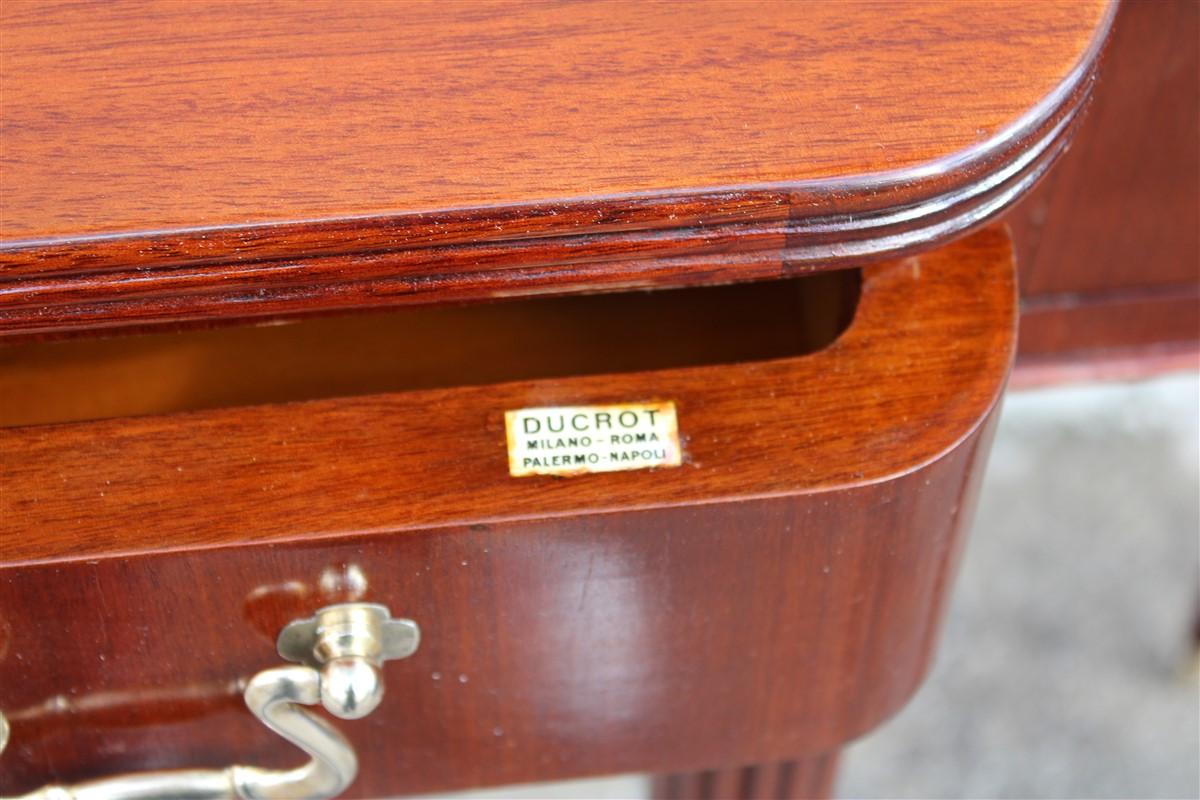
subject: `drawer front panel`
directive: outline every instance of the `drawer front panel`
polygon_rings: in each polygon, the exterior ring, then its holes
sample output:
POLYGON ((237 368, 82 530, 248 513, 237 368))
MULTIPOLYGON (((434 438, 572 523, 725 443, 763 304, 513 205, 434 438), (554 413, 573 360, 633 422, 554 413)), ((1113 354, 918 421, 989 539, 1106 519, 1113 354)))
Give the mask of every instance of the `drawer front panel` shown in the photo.
POLYGON ((330 603, 354 599, 383 603, 421 625, 424 641, 413 657, 386 665, 387 696, 375 714, 340 726, 358 750, 362 771, 349 796, 365 797, 629 770, 675 770, 827 752, 896 711, 926 670, 1013 349, 1014 300, 1011 255, 1003 232, 986 231, 945 251, 866 269, 856 320, 834 345, 813 355, 765 362, 456 389, 1 432, 0 701, 14 732, 0 772, 0 793, 131 770, 251 764, 293 766, 300 757, 259 725, 240 703, 238 681, 280 662, 271 644, 282 626, 330 603), (505 409, 656 399, 676 401, 685 457, 681 468, 561 477, 509 477, 502 420, 505 409))

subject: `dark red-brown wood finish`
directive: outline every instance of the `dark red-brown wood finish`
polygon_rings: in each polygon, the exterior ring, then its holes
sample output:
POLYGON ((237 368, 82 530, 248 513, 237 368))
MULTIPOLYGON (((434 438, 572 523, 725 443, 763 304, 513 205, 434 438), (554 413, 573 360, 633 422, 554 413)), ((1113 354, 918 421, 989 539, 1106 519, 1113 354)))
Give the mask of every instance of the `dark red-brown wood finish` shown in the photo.
POLYGON ((829 754, 895 712, 915 690, 928 665, 973 502, 994 414, 1012 358, 1016 310, 1011 252, 1003 230, 988 230, 946 249, 866 269, 855 318, 836 342, 810 355, 768 360, 14 429, 0 433, 0 706, 14 721, 0 792, 126 770, 247 763, 286 765, 298 757, 251 718, 236 698, 235 680, 278 662, 270 641, 282 625, 350 592, 418 621, 425 636, 415 657, 386 666, 388 696, 376 714, 341 726, 357 747, 363 771, 350 796, 365 797, 631 770, 680 771, 829 754), (686 455, 682 468, 558 478, 509 478, 500 414, 508 408, 657 398, 677 402, 686 455), (364 579, 338 582, 350 570, 364 579))
MULTIPOLYGON (((897 711, 927 670, 1015 346, 1015 270, 1006 231, 982 226, 1036 184, 1081 127, 1116 5, 1108 0, 1014 2, 601 4, 413 3, 371 14, 342 3, 40 5, 11 0, 0 6, 0 338, 0 495, 0 708, 12 722, 12 743, 0 759, 0 794, 130 770, 297 762, 299 756, 251 717, 238 695, 241 680, 279 661, 271 645, 281 626, 333 601, 374 600, 421 624, 425 640, 414 657, 385 666, 388 696, 376 714, 343 725, 363 764, 350 796, 369 797, 634 770, 669 773, 659 791, 673 798, 816 796, 828 792, 839 748, 897 711), (669 400, 678 405, 685 463, 676 469, 515 480, 507 473, 503 411, 522 406, 669 400), (560 306, 438 308, 410 317, 313 320, 283 332, 179 330, 391 307, 789 278, 822 276, 650 306, 628 294, 560 306), (590 323, 611 313, 654 340, 641 357, 615 358, 613 342, 637 339, 590 323), (329 334, 341 339, 321 357, 280 369, 274 359, 329 334), (85 343, 77 334, 163 331, 162 335, 85 343), (365 340, 412 357, 353 356, 365 340)), ((1035 300, 1023 348, 1030 357, 1101 339, 1056 315, 1066 291, 1045 270, 1067 247, 1039 224, 1091 189, 1079 166, 1012 216, 1035 300)), ((1162 5, 1120 11, 1130 31, 1150 17, 1191 21, 1195 9, 1162 5)), ((1134 94, 1120 64, 1112 99, 1097 104, 1105 132, 1134 94)), ((1175 277, 1142 289, 1150 318, 1162 293, 1193 312, 1175 277)), ((1076 263, 1089 288, 1114 286, 1110 264, 1092 274, 1076 263)), ((1176 228, 1161 257, 1190 252, 1176 228)), ((1187 105, 1155 112, 1165 126, 1186 116, 1187 105)), ((1182 181, 1161 197, 1196 204, 1182 181)), ((1113 223, 1104 210, 1084 215, 1089 230, 1113 223)), ((1103 131, 1077 153, 1112 147, 1103 131)))
POLYGON ((1069 150, 1045 181, 1006 216, 1013 229, 1023 300, 1018 369, 1037 381, 1076 376, 1127 376, 1142 373, 1173 365, 1200 366, 1200 5, 1192 0, 1128 0, 1120 5, 1091 105, 1069 150))
POLYGON ((1028 189, 1064 149, 1087 100, 1115 5, 1109 0, 1046 2, 781 3, 751 7, 741 3, 603 5, 486 3, 405 5, 404 13, 364 14, 352 4, 283 3, 208 10, 180 3, 45 6, 10 0, 3 7, 3 210, 0 227, 0 335, 36 335, 544 293, 744 280, 859 264, 929 247, 976 228, 1028 189))
POLYGON ((763 764, 707 770, 695 773, 665 776, 655 780, 652 791, 656 800, 812 800, 832 795, 838 760, 837 753, 808 758, 763 764))

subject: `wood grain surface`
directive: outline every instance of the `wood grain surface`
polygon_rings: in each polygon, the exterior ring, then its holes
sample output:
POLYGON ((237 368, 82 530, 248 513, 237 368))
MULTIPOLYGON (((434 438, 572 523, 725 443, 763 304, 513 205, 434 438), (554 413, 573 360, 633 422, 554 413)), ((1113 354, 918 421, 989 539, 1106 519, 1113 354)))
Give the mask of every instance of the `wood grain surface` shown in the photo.
POLYGON ((1023 299, 1017 370, 1020 385, 1042 384, 1049 380, 1128 379, 1173 368, 1197 368, 1200 334, 1200 5, 1192 0, 1130 0, 1121 4, 1090 107, 1070 148, 1046 179, 1005 216, 1013 230, 1023 299))
POLYGON ((655 777, 652 796, 657 800, 821 800, 832 796, 838 760, 838 754, 828 754, 780 762, 711 769, 693 773, 677 774, 655 777))
POLYGON ((126 3, 4 3, 5 240, 367 216, 597 196, 850 177, 938 162, 988 139, 1025 115, 1069 75, 1094 41, 1108 2, 1085 2, 747 4, 279 3, 232 4, 126 3))
POLYGON ((3 213, 0 217, 0 334, 35 334, 203 320, 282 316, 317 311, 543 292, 752 279, 892 257, 961 235, 1001 210, 1039 178, 1068 142, 1088 93, 1115 5, 1109 2, 926 2, 889 3, 301 4, 200 5, 171 3, 48 6, 9 2, 3 7, 3 213))
POLYGON ((413 658, 387 666, 388 696, 376 714, 341 726, 358 750, 363 770, 349 797, 372 797, 623 771, 690 772, 725 764, 800 762, 829 754, 892 714, 910 696, 928 668, 1014 347, 1015 295, 1011 250, 1003 230, 989 229, 948 249, 866 269, 855 320, 833 344, 807 356, 729 364, 543 380, 98 422, 7 429, 0 434, 0 703, 14 721, 0 792, 136 769, 296 763, 298 757, 247 714, 236 698, 236 680, 277 662, 270 642, 284 622, 347 596, 382 602, 423 626, 422 647, 413 658), (560 478, 508 478, 500 414, 510 407, 669 398, 678 405, 686 458, 681 468, 560 478))
POLYGON ((561 514, 585 500, 593 510, 709 501, 718 496, 798 491, 874 480, 948 450, 995 400, 989 376, 1004 375, 1008 366, 1015 289, 1007 269, 1007 237, 991 229, 943 250, 865 270, 855 321, 833 345, 805 357, 635 373, 455 388, 66 425, 0 429, 0 551, 8 562, 76 557, 238 541, 288 539, 311 525, 310 487, 328 484, 322 527, 368 530, 436 525, 480 514, 561 514), (565 482, 551 478, 514 481, 507 476, 502 411, 549 405, 584 405, 673 398, 687 432, 687 467, 660 472, 652 482, 636 472, 565 482), (777 410, 772 426, 763 426, 752 407, 765 397, 777 410), (744 458, 717 457, 732 435, 743 443, 744 458), (331 459, 322 441, 341 440, 353 457, 331 459), (176 499, 167 506, 145 505, 145 493, 160 491, 176 499), (225 520, 211 518, 211 497, 224 497, 225 520), (937 425, 909 425, 905 419, 938 419, 937 425), (396 494, 408 485, 421 487, 418 494, 396 494), (251 505, 238 507, 231 498, 246 497, 251 505), (361 497, 377 498, 364 508, 361 497))
MULTIPOLYGON (((280 663, 272 642, 281 625, 327 603, 325 586, 351 569, 366 578, 365 597, 420 623, 423 642, 414 657, 386 666, 387 696, 372 716, 337 725, 353 743, 362 767, 346 798, 368 798, 636 771, 689 773, 720 764, 782 761, 835 750, 889 718, 912 695, 929 667, 969 520, 986 443, 976 427, 943 458, 872 484, 731 502, 490 521, 416 530, 328 536, 320 484, 306 492, 310 535, 287 543, 160 551, 136 557, 87 558, 0 569, 6 656, 0 664, 0 703, 13 717, 11 742, 0 763, 0 792, 137 770, 252 764, 280 768, 298 765, 302 756, 260 725, 240 703, 235 680, 280 663)), ((207 500, 213 523, 235 521, 216 509, 252 499, 215 495, 207 500)), ((234 530, 244 539, 251 522, 239 520, 234 530)))
POLYGON ((1020 333, 1022 361, 1031 363, 1046 359, 1067 359, 1084 357, 1089 354, 1150 352, 1157 348, 1195 348, 1200 338, 1200 283, 1175 287, 1162 287, 1139 291, 1129 290, 1079 295, 1055 295, 1030 298, 1022 304, 1020 333))
POLYGON ((1048 178, 1006 217, 1012 223, 1023 296, 1112 294, 1121 289, 1181 288, 1200 284, 1200 5, 1194 0, 1130 0, 1121 4, 1089 109, 1070 148, 1048 178))
POLYGON ((1182 345, 1158 343, 1150 346, 1124 347, 1101 350, 1059 352, 1047 357, 1019 357, 1009 384, 1009 389, 1018 390, 1070 383, 1127 382, 1142 380, 1172 373, 1195 372, 1200 366, 1200 344, 1189 342, 1182 345))

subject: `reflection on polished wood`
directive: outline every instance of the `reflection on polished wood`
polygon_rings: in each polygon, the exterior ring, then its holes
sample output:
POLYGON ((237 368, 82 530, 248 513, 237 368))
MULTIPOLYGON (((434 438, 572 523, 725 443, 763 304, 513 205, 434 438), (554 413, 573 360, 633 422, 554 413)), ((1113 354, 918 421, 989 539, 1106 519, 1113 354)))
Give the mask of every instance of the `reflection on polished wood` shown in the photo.
MULTIPOLYGON (((166 1, 90 6, 6 1, 1 7, 4 165, 0 249, 0 707, 14 722, 0 769, 0 795, 128 771, 250 763, 287 769, 297 757, 225 691, 273 663, 279 626, 335 602, 378 602, 422 624, 421 651, 386 670, 387 696, 377 712, 347 730, 363 769, 349 796, 366 798, 628 771, 656 772, 672 799, 826 795, 840 747, 898 711, 928 670, 1015 348, 1016 272, 1007 231, 985 225, 1035 186, 1080 130, 1117 4, 919 0, 909 3, 508 4, 409 4, 398 14, 330 2, 200 6, 166 1), (674 469, 511 479, 503 418, 507 409, 660 401, 677 407, 684 464, 674 469), (240 321, 295 325, 235 329, 240 321)), ((1052 347, 1054 336, 1033 327, 1026 348, 1052 347)))
MULTIPOLYGON (((989 230, 945 250, 866 269, 854 321, 834 343, 812 354, 762 361, 534 381, 0 431, 0 617, 7 637, 0 656, 0 707, 25 708, 47 697, 201 684, 249 675, 275 660, 262 630, 273 602, 306 613, 335 593, 352 593, 422 622, 422 650, 387 669, 388 696, 375 714, 346 729, 364 768, 348 797, 369 797, 627 771, 682 772, 713 764, 791 761, 806 753, 829 753, 896 712, 926 672, 971 510, 997 402, 1012 358, 1015 302, 1011 254, 1003 231, 989 230), (676 401, 687 461, 680 469, 514 480, 507 476, 502 415, 506 408, 656 397, 676 401)), ((115 728, 66 720, 31 733, 14 726, 0 792, 136 769, 246 762, 284 768, 292 756, 243 711, 229 706, 201 717, 115 728)))
POLYGON ((24 336, 498 297, 770 278, 893 257, 947 241, 980 225, 1026 191, 1065 148, 1085 105, 1115 6, 1110 0, 1063 3, 923 0, 885 9, 869 2, 769 4, 750 10, 742 3, 592 5, 483 3, 413 5, 402 14, 362 14, 352 4, 316 3, 245 6, 206 14, 192 5, 158 1, 140 8, 47 6, 9 0, 0 19, 5 41, 5 213, 0 235, 0 334, 24 336))

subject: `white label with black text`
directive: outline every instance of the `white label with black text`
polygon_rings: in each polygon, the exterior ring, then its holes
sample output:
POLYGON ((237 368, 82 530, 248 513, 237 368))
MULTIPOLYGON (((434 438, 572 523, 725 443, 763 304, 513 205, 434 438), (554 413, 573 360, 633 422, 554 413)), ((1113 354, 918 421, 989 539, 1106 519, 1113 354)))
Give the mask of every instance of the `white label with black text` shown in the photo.
POLYGON ((589 473, 679 466, 682 461, 675 406, 671 401, 594 406, 566 406, 522 409, 505 412, 505 420, 510 474, 515 477, 534 475, 570 476, 589 473))

